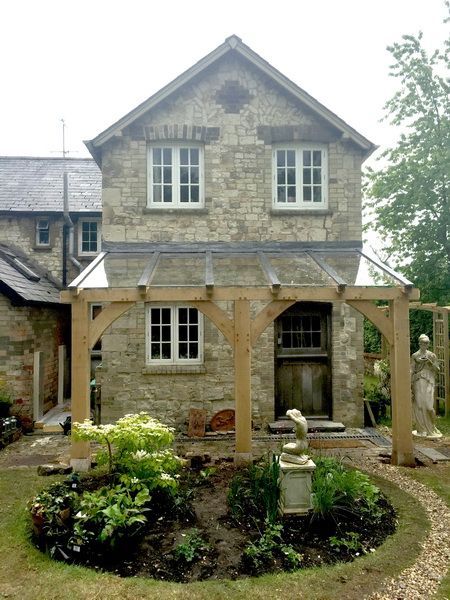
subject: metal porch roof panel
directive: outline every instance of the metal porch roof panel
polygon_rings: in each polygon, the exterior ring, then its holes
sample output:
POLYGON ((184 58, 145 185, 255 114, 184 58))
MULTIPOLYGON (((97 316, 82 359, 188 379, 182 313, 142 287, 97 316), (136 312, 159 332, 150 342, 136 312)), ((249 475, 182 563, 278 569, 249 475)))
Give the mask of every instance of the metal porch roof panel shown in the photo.
POLYGON ((382 263, 357 243, 318 243, 284 242, 249 243, 147 244, 105 243, 101 254, 68 287, 90 289, 100 288, 205 287, 210 289, 224 287, 269 287, 273 290, 292 287, 325 287, 336 286, 343 290, 346 286, 385 287, 412 286, 411 282, 382 263))

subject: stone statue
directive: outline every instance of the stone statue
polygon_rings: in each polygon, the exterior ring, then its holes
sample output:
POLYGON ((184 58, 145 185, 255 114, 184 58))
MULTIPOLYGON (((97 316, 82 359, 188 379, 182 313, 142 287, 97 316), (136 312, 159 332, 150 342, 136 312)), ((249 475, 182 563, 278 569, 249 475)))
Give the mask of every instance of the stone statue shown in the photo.
POLYGON ((411 378, 413 402, 412 404, 413 412, 413 418, 416 428, 413 432, 414 435, 427 438, 438 438, 443 436, 435 426, 434 393, 436 375, 439 371, 439 366, 436 355, 427 349, 430 341, 427 335, 422 334, 419 338, 419 350, 411 356, 411 378))
POLYGON ((295 427, 296 441, 293 443, 288 443, 283 446, 283 451, 280 457, 280 461, 302 465, 308 463, 310 457, 305 452, 308 448, 307 432, 308 428, 307 422, 300 411, 296 409, 291 409, 286 412, 286 415, 295 422, 295 427))

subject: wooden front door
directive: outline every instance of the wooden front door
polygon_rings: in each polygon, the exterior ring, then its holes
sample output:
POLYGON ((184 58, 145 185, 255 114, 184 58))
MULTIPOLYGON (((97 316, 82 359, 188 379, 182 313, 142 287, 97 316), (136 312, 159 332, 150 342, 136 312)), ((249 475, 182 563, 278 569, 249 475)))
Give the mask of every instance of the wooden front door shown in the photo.
POLYGON ((297 408, 306 416, 312 416, 329 418, 331 405, 330 330, 331 305, 314 303, 297 303, 281 315, 275 322, 275 411, 277 419, 284 417, 288 409, 297 408))

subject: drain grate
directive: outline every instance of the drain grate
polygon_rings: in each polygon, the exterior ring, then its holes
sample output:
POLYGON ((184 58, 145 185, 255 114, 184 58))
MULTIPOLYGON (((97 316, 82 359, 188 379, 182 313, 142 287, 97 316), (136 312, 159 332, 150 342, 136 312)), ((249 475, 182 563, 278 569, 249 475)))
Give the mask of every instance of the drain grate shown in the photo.
MULTIPOLYGON (((389 447, 393 444, 390 440, 378 433, 375 429, 366 428, 364 429, 351 430, 342 432, 324 432, 308 433, 307 436, 309 440, 347 440, 356 439, 373 441, 377 445, 383 447, 389 447)), ((268 441, 287 441, 296 439, 293 433, 276 434, 254 433, 253 437, 253 441, 261 442, 268 441)), ((217 441, 229 441, 234 440, 234 434, 230 434, 217 436, 209 436, 201 438, 189 438, 184 436, 178 440, 194 442, 217 441)))

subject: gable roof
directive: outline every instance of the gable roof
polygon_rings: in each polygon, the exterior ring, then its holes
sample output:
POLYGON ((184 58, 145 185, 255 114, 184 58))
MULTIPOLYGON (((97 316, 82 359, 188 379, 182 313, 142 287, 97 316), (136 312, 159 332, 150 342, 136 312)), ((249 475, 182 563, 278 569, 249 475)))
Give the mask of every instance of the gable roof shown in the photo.
POLYGON ((276 69, 244 43, 238 36, 232 35, 226 39, 224 43, 219 46, 175 79, 90 141, 84 141, 87 147, 96 161, 100 163, 100 155, 97 149, 114 136, 120 134, 121 130, 129 125, 153 108, 228 53, 233 52, 241 56, 270 78, 283 89, 309 108, 311 111, 342 132, 343 136, 357 144, 367 157, 376 149, 375 145, 332 112, 276 69))
POLYGON ((101 173, 95 162, 89 158, 55 158, 33 157, 12 157, 2 156, 0 160, 0 212, 63 212, 63 173, 67 170, 69 177, 69 202, 70 212, 101 212, 101 173))
POLYGON ((49 273, 28 257, 16 247, 0 244, 0 291, 10 298, 13 304, 17 305, 42 303, 49 304, 59 304, 59 293, 61 288, 58 283, 49 273))

